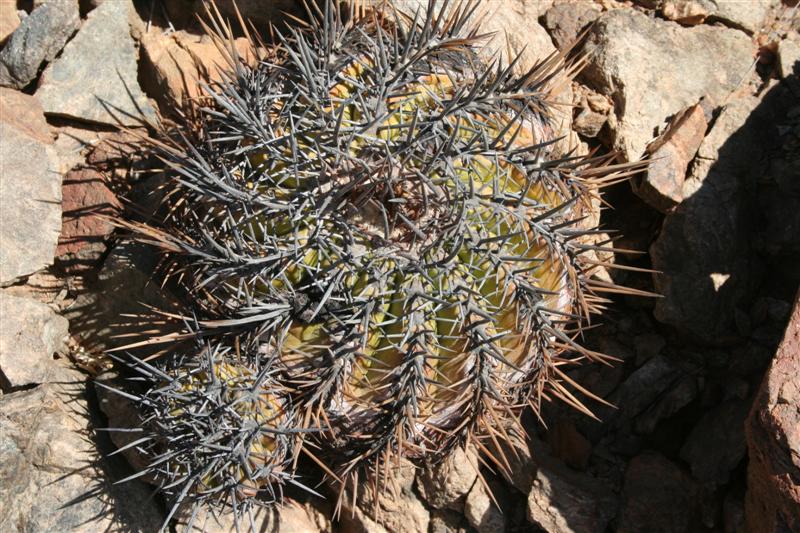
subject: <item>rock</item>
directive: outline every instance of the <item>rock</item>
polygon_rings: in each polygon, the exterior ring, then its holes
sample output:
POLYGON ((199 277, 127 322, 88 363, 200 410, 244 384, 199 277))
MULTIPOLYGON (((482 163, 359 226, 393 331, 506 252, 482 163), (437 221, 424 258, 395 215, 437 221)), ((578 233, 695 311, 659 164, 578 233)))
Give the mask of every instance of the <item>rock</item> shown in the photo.
POLYGON ((746 2, 742 2, 738 0, 711 0, 716 9, 713 12, 713 18, 720 20, 727 24, 744 30, 748 33, 754 33, 761 29, 768 19, 771 11, 780 6, 780 0, 751 0, 746 2))
POLYGON ((573 128, 576 132, 585 137, 593 138, 597 136, 607 121, 607 116, 600 113, 597 113, 589 109, 583 109, 574 120, 573 124, 573 128))
POLYGON ((97 123, 135 125, 143 118, 152 120, 155 116, 154 111, 138 84, 137 58, 135 45, 130 33, 128 18, 133 8, 130 0, 120 0, 104 3, 90 12, 81 29, 65 48, 60 58, 48 66, 44 73, 36 94, 46 113, 97 123))
POLYGON ((641 366, 647 361, 658 355, 666 345, 666 341, 662 336, 655 333, 645 333, 634 338, 634 347, 636 354, 636 365, 641 366))
MULTIPOLYGON (((116 337, 128 334, 141 333, 141 328, 129 325, 124 315, 148 315, 147 305, 154 309, 167 311, 174 310, 174 302, 167 289, 150 282, 157 263, 153 250, 145 245, 122 241, 112 249, 105 260, 94 285, 86 288, 78 294, 74 301, 63 313, 72 323, 72 334, 84 349, 91 351, 99 351, 143 340, 137 336, 121 339, 116 337)), ((142 357, 150 355, 144 351, 134 353, 142 357)), ((153 319, 149 314, 146 319, 153 319)))
POLYGON ((686 406, 698 396, 701 388, 696 377, 690 374, 682 374, 672 380, 667 388, 657 399, 653 404, 635 418, 634 423, 634 429, 637 434, 648 435, 654 432, 658 423, 663 420, 668 418, 686 406))
POLYGON ((93 143, 93 148, 89 153, 86 159, 87 164, 102 170, 111 170, 135 159, 137 150, 136 144, 141 138, 146 137, 146 132, 140 132, 140 135, 127 131, 120 131, 103 138, 101 142, 93 143))
MULTIPOLYGON (((769 100, 774 92, 776 102, 773 129, 778 132, 778 137, 770 146, 768 161, 760 174, 752 173, 759 176, 758 205, 757 210, 766 220, 766 224, 760 228, 756 237, 757 249, 769 256, 769 267, 777 275, 783 276, 791 283, 800 284, 800 182, 797 178, 800 173, 800 100, 796 97, 800 93, 785 82, 775 82, 768 97, 769 100), (776 114, 780 105, 785 110, 783 115, 776 114)), ((793 81, 800 83, 800 78, 792 77, 793 81)))
POLYGON ((444 510, 435 510, 431 512, 428 533, 468 533, 469 524, 463 515, 454 511, 444 510))
MULTIPOLYGON (((0 285, 8 284, 52 264, 61 224, 61 177, 56 170, 58 166, 56 155, 52 147, 41 140, 45 135, 33 108, 21 117, 13 113, 0 115, 0 177, 0 270, 0 285)), ((10 100, 4 91, 2 105, 10 100)), ((22 101, 26 98, 14 96, 22 101)))
POLYGON ((798 295, 783 339, 758 392, 746 424, 746 436, 749 453, 748 480, 745 507, 747 530, 754 533, 800 530, 800 416, 800 332, 800 295, 798 295))
POLYGON ((559 418, 552 426, 547 433, 547 439, 554 457, 561 459, 567 465, 578 470, 585 470, 589 461, 592 449, 591 443, 577 430, 573 422, 567 418, 559 418))
POLYGON ((342 531, 348 533, 391 533, 397 531, 413 533, 429 533, 430 514, 423 504, 414 495, 408 497, 395 500, 389 510, 382 508, 377 517, 357 507, 353 514, 348 509, 341 519, 342 531))
POLYGON ((51 60, 60 52, 69 38, 81 26, 77 0, 54 0, 33 10, 31 14, 22 21, 0 53, 0 86, 22 89, 35 79, 42 64, 51 60))
POLYGON ((741 400, 730 400, 706 412, 689 434, 680 452, 680 456, 690 465, 693 477, 703 483, 718 486, 725 484, 729 479, 731 471, 744 459, 746 449, 744 423, 751 403, 741 400))
POLYGON ((692 26, 703 23, 716 6, 713 4, 713 0, 664 0, 660 9, 661 13, 666 19, 674 21, 686 26, 692 26))
MULTIPOLYGON (((187 99, 195 99, 206 93, 200 85, 200 80, 221 81, 220 68, 227 69, 226 59, 208 35, 200 36, 181 30, 167 34, 158 28, 153 27, 142 36, 143 86, 151 94, 159 96, 158 101, 164 111, 173 109, 176 103, 180 106, 185 104, 187 99)), ((235 44, 240 57, 253 59, 247 39, 241 37, 236 39, 235 44)))
POLYGON ((7 38, 18 28, 21 22, 17 9, 16 2, 15 0, 0 0, 0 47, 5 43, 7 38))
POLYGON ((649 146, 647 150, 650 160, 645 176, 635 188, 636 193, 651 206, 664 213, 673 208, 683 200, 682 191, 687 168, 701 144, 706 132, 707 124, 702 107, 698 104, 688 108, 677 114, 671 121, 663 135, 649 146))
POLYGON ((658 400, 660 396, 677 382, 682 376, 681 370, 666 357, 659 355, 647 361, 644 365, 633 372, 619 388, 612 398, 612 402, 619 407, 618 417, 622 419, 631 419, 645 410, 658 400))
POLYGON ((747 73, 752 61, 752 44, 742 32, 723 28, 704 26, 685 28, 673 23, 652 19, 634 9, 616 9, 603 14, 596 22, 587 42, 587 50, 593 57, 581 76, 589 85, 614 99, 616 113, 611 133, 613 148, 620 150, 627 161, 638 160, 646 146, 651 140, 654 132, 668 117, 693 104, 706 94, 712 101, 722 101, 727 94, 734 90, 743 76, 747 73), (653 85, 660 87, 659 98, 651 98, 653 85))
POLYGON ((62 192, 62 230, 56 253, 59 265, 68 272, 76 272, 92 268, 106 250, 106 242, 115 228, 112 221, 102 216, 112 216, 120 212, 121 204, 106 184, 106 179, 103 174, 90 168, 71 170, 64 178, 62 192))
POLYGON ((53 362, 53 354, 61 348, 68 331, 68 322, 44 304, 34 300, 10 295, 0 290, 0 315, 3 323, 0 329, 0 383, 3 389, 20 387, 47 382, 53 362))
POLYGON ((233 513, 227 511, 211 513, 208 508, 202 508, 198 513, 191 528, 185 528, 188 524, 188 519, 178 521, 185 527, 180 531, 195 532, 236 533, 244 531, 279 533, 317 533, 321 531, 330 531, 330 523, 318 510, 307 504, 301 504, 286 497, 281 505, 273 507, 268 506, 256 507, 252 513, 252 523, 256 528, 250 528, 250 516, 238 519, 238 528, 233 513))
POLYGON ((468 452, 459 447, 442 463, 433 467, 428 467, 417 477, 417 487, 421 497, 435 509, 447 508, 460 511, 463 507, 466 496, 476 481, 478 474, 477 468, 478 462, 476 455, 472 451, 468 452))
POLYGON ((478 481, 473 486, 467 496, 465 504, 464 513, 471 526, 479 533, 496 533, 505 531, 506 527, 506 520, 504 514, 497 508, 483 482, 478 481))
POLYGON ((53 135, 45 119, 43 109, 36 98, 22 92, 8 88, 0 87, 0 107, 3 111, 0 117, 0 122, 12 126, 17 130, 41 143, 48 144, 53 144, 53 135))
POLYGON ((395 481, 377 495, 377 505, 369 483, 364 485, 365 490, 360 490, 356 508, 350 506, 351 496, 345 494, 344 506, 341 517, 343 531, 350 533, 385 533, 397 531, 407 531, 411 533, 427 533, 430 521, 430 513, 416 495, 413 490, 416 469, 412 463, 404 459, 398 464, 389 465, 388 478, 395 481))
POLYGON ((722 345, 735 341, 738 336, 734 313, 737 308, 748 308, 761 275, 761 257, 754 248, 756 241, 768 241, 769 236, 756 240, 757 218, 764 215, 758 212, 756 187, 765 174, 764 163, 779 146, 777 125, 791 100, 786 89, 779 85, 757 97, 745 97, 731 101, 721 112, 700 146, 682 190, 683 201, 664 220, 659 236, 650 248, 653 269, 662 273, 654 275, 656 291, 664 297, 657 299, 654 314, 657 320, 675 327, 680 333, 709 344, 722 345))
MULTIPOLYGON (((216 5, 222 15, 229 20, 236 20, 237 15, 236 7, 245 21, 252 21, 257 27, 266 28, 271 22, 278 27, 285 18, 284 12, 296 15, 304 15, 305 11, 302 4, 292 0, 272 0, 266 3, 261 0, 217 0, 216 5)), ((203 0, 164 0, 164 6, 171 21, 179 25, 186 25, 195 21, 197 15, 205 15, 203 0)))
POLYGON ((582 85, 583 93, 586 97, 587 104, 592 111, 606 115, 613 110, 613 104, 607 96, 597 93, 582 85))
POLYGON ((525 438, 512 431, 508 431, 510 441, 500 441, 496 444, 487 442, 488 451, 495 457, 500 458, 504 457, 510 468, 496 468, 508 483, 524 494, 529 492, 534 479, 537 466, 533 459, 531 448, 525 438))
MULTIPOLYGON (((130 431, 114 431, 114 429, 127 430, 140 427, 141 423, 141 418, 135 405, 125 397, 110 390, 108 388, 119 390, 125 385, 114 371, 107 371, 95 377, 94 388, 100 409, 107 418, 108 435, 113 444, 117 449, 121 449, 142 437, 142 433, 130 431)), ((136 473, 145 470, 150 461, 134 447, 126 449, 120 453, 136 473)), ((143 481, 156 484, 156 480, 148 475, 143 475, 143 481)))
POLYGON ((610 521, 616 512, 617 503, 614 494, 606 488, 603 483, 589 476, 540 468, 537 474, 527 501, 528 509, 528 520, 548 533, 573 533, 604 532, 610 521))
POLYGON ((98 131, 70 126, 61 126, 55 129, 56 137, 54 147, 57 153, 59 162, 59 172, 65 174, 86 162, 86 153, 93 147, 99 144, 105 138, 112 134, 106 131, 98 131))
POLYGON ((725 533, 738 533, 745 532, 744 491, 742 490, 733 489, 727 493, 723 502, 723 529, 725 533))
POLYGON ((559 50, 567 48, 584 28, 599 17, 602 11, 598 5, 590 1, 582 0, 577 2, 563 3, 558 4, 548 9, 543 18, 543 25, 548 31, 554 43, 559 50))
POLYGON ((778 50, 778 60, 781 78, 787 78, 793 74, 800 75, 800 44, 790 39, 784 39, 779 43, 778 50))
POLYGON ((482 53, 488 58, 498 54, 507 59, 509 46, 513 53, 523 52, 523 57, 518 65, 520 72, 529 69, 539 60, 543 59, 556 50, 547 32, 537 21, 538 14, 546 2, 528 2, 517 0, 509 0, 502 2, 482 2, 476 14, 476 20, 481 20, 481 33, 495 33, 485 43, 485 49, 482 53))
POLYGON ((617 533, 636 533, 646 531, 656 531, 666 533, 684 533, 696 530, 699 526, 699 489, 694 481, 677 466, 657 453, 650 452, 638 456, 631 460, 626 470, 617 533))
POLYGON ((104 466, 91 439, 84 389, 84 375, 58 364, 51 384, 41 385, 32 389, 0 396, 0 486, 0 531, 9 532, 41 531, 70 531, 87 533, 98 531, 157 531, 161 525, 161 513, 144 485, 134 481, 121 486, 114 486, 105 478, 104 466))

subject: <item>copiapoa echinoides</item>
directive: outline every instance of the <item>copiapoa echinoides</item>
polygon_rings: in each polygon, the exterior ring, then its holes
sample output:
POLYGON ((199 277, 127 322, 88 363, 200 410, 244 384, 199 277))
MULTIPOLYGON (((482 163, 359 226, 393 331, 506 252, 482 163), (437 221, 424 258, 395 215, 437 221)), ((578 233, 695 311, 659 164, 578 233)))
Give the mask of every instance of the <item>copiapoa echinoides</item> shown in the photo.
POLYGON ((570 389, 587 393, 560 369, 577 360, 606 360, 606 356, 581 347, 576 340, 589 317, 605 304, 602 292, 630 291, 592 276, 606 264, 596 254, 614 249, 596 237, 599 188, 627 178, 638 166, 612 163, 614 157, 585 157, 559 151, 553 116, 559 89, 581 64, 557 52, 523 71, 518 55, 507 61, 480 53, 486 38, 476 20, 477 1, 429 2, 415 11, 403 11, 390 4, 322 0, 308 6, 308 17, 271 32, 269 44, 239 19, 251 49, 244 55, 234 46, 232 29, 211 5, 204 26, 228 61, 217 81, 205 80, 204 93, 175 124, 161 126, 143 144, 164 162, 166 180, 161 208, 151 220, 119 222, 161 255, 160 281, 175 288, 183 312, 163 314, 181 330, 124 347, 158 346, 158 352, 147 357, 123 356, 130 383, 119 392, 139 405, 143 435, 132 442, 151 462, 140 474, 156 479, 173 504, 167 522, 182 505, 229 505, 241 518, 252 505, 279 501, 285 484, 303 485, 297 475, 297 457, 309 455, 345 491, 367 478, 373 490, 383 490, 389 468, 400 457, 422 465, 442 461, 457 447, 472 445, 500 470, 510 468, 499 445, 520 432, 520 412, 529 405, 537 412, 543 398, 559 398, 588 413, 570 389))

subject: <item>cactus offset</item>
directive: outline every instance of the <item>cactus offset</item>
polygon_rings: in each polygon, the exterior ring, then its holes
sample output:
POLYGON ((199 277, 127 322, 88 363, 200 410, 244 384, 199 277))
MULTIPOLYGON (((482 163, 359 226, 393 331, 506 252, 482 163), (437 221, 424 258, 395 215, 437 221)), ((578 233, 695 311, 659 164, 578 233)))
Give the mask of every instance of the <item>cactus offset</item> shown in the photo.
MULTIPOLYGON (((412 16, 392 9, 339 8, 325 0, 305 28, 290 30, 263 61, 251 66, 239 59, 220 20, 213 33, 231 60, 222 82, 209 86, 209 103, 176 134, 168 131, 154 145, 175 176, 160 223, 136 228, 166 254, 167 273, 184 290, 188 316, 198 317, 199 336, 240 351, 215 351, 214 359, 180 360, 200 372, 166 388, 154 387, 142 401, 169 415, 157 426, 169 435, 190 413, 173 402, 187 393, 207 397, 207 375, 215 385, 231 380, 271 387, 232 411, 257 426, 280 413, 280 435, 305 435, 331 470, 350 480, 361 470, 381 472, 385 463, 398 455, 423 462, 441 461, 453 448, 471 441, 484 450, 509 436, 524 405, 537 405, 547 393, 580 405, 564 385, 559 365, 571 358, 600 358, 572 340, 583 322, 603 301, 595 292, 618 289, 591 280, 597 261, 587 257, 599 247, 586 239, 596 231, 585 226, 598 185, 624 178, 631 168, 605 165, 606 160, 556 156, 550 115, 554 86, 566 74, 562 55, 555 55, 520 75, 514 62, 484 61, 477 53, 482 37, 469 23, 478 4, 469 0, 436 14, 436 1, 412 16)), ((237 498, 275 489, 276 475, 254 476, 262 468, 191 455, 191 461, 209 461, 193 487, 197 495, 215 494, 238 484, 237 498)), ((252 457, 270 456, 268 465, 280 464, 290 448, 271 437, 242 444, 252 457)), ((241 405, 238 395, 215 394, 217 402, 241 405)))

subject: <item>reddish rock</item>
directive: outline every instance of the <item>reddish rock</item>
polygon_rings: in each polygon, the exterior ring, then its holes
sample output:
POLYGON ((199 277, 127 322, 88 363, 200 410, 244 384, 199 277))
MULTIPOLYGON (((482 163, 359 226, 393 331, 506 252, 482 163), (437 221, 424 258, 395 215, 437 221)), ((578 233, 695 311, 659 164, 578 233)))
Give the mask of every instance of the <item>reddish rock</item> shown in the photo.
MULTIPOLYGON (((182 105, 186 103, 185 99, 194 99, 205 94, 199 81, 206 79, 220 81, 219 70, 227 67, 226 58, 209 36, 201 36, 182 31, 166 34, 159 28, 154 27, 142 36, 142 57, 144 66, 143 85, 150 94, 155 96, 164 110, 171 109, 175 104, 182 105)), ((252 59, 247 39, 238 37, 235 43, 237 52, 243 57, 252 59)))
POLYGON ((754 533, 770 533, 782 531, 800 531, 800 295, 798 295, 786 332, 754 403, 746 425, 746 433, 749 452, 748 487, 746 498, 746 513, 747 531, 754 533))
POLYGON ((630 461, 625 477, 617 533, 632 533, 656 531, 666 533, 683 533, 697 530, 699 526, 700 514, 699 498, 700 490, 696 482, 676 465, 657 453, 650 452, 638 456, 630 461))
POLYGON ((702 106, 698 103, 677 114, 661 137, 648 147, 650 160, 645 178, 636 188, 637 194, 650 205, 662 212, 667 212, 683 200, 682 190, 688 166, 694 157, 702 142, 706 132, 707 124, 702 106))
POLYGON ((62 208, 63 212, 62 229, 56 254, 61 264, 68 270, 79 270, 90 265, 100 257, 105 248, 105 242, 114 229, 111 222, 102 216, 116 214, 121 206, 115 195, 106 185, 104 175, 93 169, 86 168, 69 171, 64 178, 62 192, 62 208))
POLYGON ((563 418, 556 421, 552 428, 548 431, 547 438, 554 456, 564 461, 564 463, 578 470, 585 470, 589 461, 592 449, 591 443, 577 430, 573 422, 567 418, 563 418))
POLYGON ((10 88, 0 87, 0 108, 2 112, 2 121, 12 126, 22 133, 40 142, 47 144, 52 144, 54 140, 43 113, 42 107, 35 97, 10 88))

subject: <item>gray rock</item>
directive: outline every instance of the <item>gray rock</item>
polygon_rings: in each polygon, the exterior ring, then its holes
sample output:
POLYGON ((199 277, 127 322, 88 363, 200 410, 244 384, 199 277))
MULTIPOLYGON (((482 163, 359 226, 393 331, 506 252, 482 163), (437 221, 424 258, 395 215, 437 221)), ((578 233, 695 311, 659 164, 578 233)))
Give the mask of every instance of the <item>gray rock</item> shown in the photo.
POLYGON ((635 418, 634 423, 634 430, 639 434, 648 435, 654 432, 658 423, 676 413, 696 398, 700 391, 700 386, 696 377, 691 375, 682 375, 670 382, 667 388, 653 404, 635 418))
POLYGON ((529 521, 549 533, 603 533, 616 512, 617 504, 615 495, 609 491, 603 482, 587 475, 573 473, 566 470, 558 471, 547 468, 539 468, 527 501, 529 521))
POLYGON ((434 508, 439 509, 446 508, 461 511, 463 507, 467 494, 476 482, 478 474, 477 467, 478 463, 476 455, 472 452, 467 453, 459 447, 455 449, 453 454, 444 462, 434 467, 428 467, 417 477, 417 486, 421 497, 434 508))
POLYGON ((698 530, 699 525, 699 488, 693 480, 676 465, 658 454, 650 452, 643 454, 632 459, 625 474, 619 520, 617 531, 621 533, 637 533, 647 531, 657 531, 665 533, 683 533, 698 530))
POLYGON ((137 53, 128 22, 133 7, 130 0, 119 0, 104 3, 92 11, 78 33, 65 47, 62 56, 46 68, 36 94, 46 113, 98 123, 136 125, 141 118, 154 119, 154 110, 139 86, 137 78, 137 53))
POLYGON ((479 533, 496 533, 505 531, 506 527, 506 517, 495 504, 483 482, 477 482, 473 486, 467 496, 465 504, 464 513, 470 525, 479 533))
POLYGON ((715 7, 711 14, 714 19, 720 20, 727 24, 744 30, 749 33, 754 33, 760 29, 767 21, 771 11, 780 6, 780 0, 750 0, 744 2, 740 0, 710 0, 715 7))
MULTIPOLYGON (((683 202, 665 218, 659 237, 650 248, 653 268, 662 273, 654 275, 656 290, 664 297, 657 300, 654 314, 659 321, 672 325, 682 333, 708 343, 721 345, 736 340, 734 309, 748 307, 761 275, 761 258, 754 248, 755 243, 769 238, 754 239, 758 217, 756 187, 765 174, 765 162, 775 150, 778 120, 785 115, 789 96, 785 88, 778 86, 758 97, 748 97, 735 100, 726 106, 701 144, 683 188, 683 202)), ((771 208, 767 207, 765 212, 769 218, 771 208)))
POLYGON ((144 486, 135 482, 116 488, 106 479, 94 444, 89 437, 89 425, 86 402, 83 397, 85 377, 78 372, 58 365, 58 370, 54 375, 53 383, 41 385, 33 389, 0 396, 0 517, 0 532, 60 531, 90 532, 101 531, 120 531, 143 532, 157 531, 161 524, 160 513, 154 501, 148 500, 149 492, 144 486))
POLYGON ((188 533, 207 533, 211 532, 226 533, 236 533, 245 531, 279 533, 317 533, 321 531, 331 531, 330 521, 316 509, 308 504, 301 504, 286 497, 280 506, 257 506, 248 516, 245 520, 235 518, 234 514, 228 509, 219 510, 206 507, 201 508, 196 515, 191 528, 186 527, 190 513, 188 508, 184 514, 188 517, 179 519, 180 527, 176 529, 188 533), (251 520, 255 527, 250 527, 249 520, 251 520))
MULTIPOLYGON (((151 282, 151 277, 157 263, 153 250, 147 246, 129 242, 122 242, 112 249, 104 262, 96 283, 79 294, 69 308, 65 309, 64 313, 73 326, 72 331, 85 349, 99 351, 142 340, 142 337, 129 337, 124 340, 114 338, 115 336, 141 332, 141 328, 130 325, 131 320, 122 315, 142 315, 148 312, 147 305, 159 310, 174 310, 173 303, 168 292, 157 284, 151 282)), ((137 353, 143 357, 148 353, 137 353)))
POLYGON ((577 2, 563 3, 554 6, 547 10, 543 18, 543 23, 558 49, 562 49, 571 44, 582 29, 599 17, 602 11, 599 5, 590 1, 582 0, 577 2))
POLYGON ((529 493, 534 478, 537 466, 534 461, 534 457, 526 438, 513 431, 509 431, 509 441, 503 440, 496 443, 487 443, 489 453, 495 457, 504 457, 510 468, 496 468, 508 483, 524 494, 529 493))
POLYGON ((53 353, 60 349, 68 332, 68 323, 66 319, 58 315, 46 305, 35 300, 14 296, 0 291, 0 314, 3 323, 0 329, 0 384, 4 387, 18 387, 47 382, 53 365, 53 353))
POLYGON ((0 119, 0 208, 0 285, 5 285, 52 264, 61 226, 61 175, 57 172, 58 162, 53 147, 31 137, 22 131, 0 119))
POLYGON ((747 1, 735 0, 664 0, 660 8, 662 15, 666 18, 680 23, 684 25, 696 25, 706 21, 715 22, 721 22, 728 26, 742 30, 750 34, 755 33, 768 21, 771 11, 779 5, 780 0, 751 0, 747 1))
MULTIPOLYGON (((0 85, 21 89, 35 79, 42 64, 51 60, 60 52, 69 38, 81 26, 77 0, 54 0, 33 10, 31 14, 25 18, 11 36, 6 45, 0 52, 0 85)), ((4 9, 10 9, 7 5, 4 9)))
MULTIPOLYGON (((107 427, 121 430, 137 428, 141 422, 141 418, 135 405, 129 400, 121 395, 109 390, 109 387, 120 391, 123 384, 115 372, 107 371, 95 378, 95 390, 100 408, 108 421, 107 427)), ((134 446, 124 450, 121 454, 136 473, 143 470, 149 465, 148 457, 143 456, 134 446)), ((115 431, 111 430, 107 432, 115 447, 119 449, 126 446, 142 437, 142 433, 129 431, 115 431)), ((153 481, 146 474, 142 480, 149 482, 153 481)))
POLYGON ((756 241, 760 248, 770 256, 770 267, 795 283, 800 283, 800 178, 800 98, 798 98, 800 86, 800 78, 793 76, 788 80, 775 84, 769 92, 774 94, 778 105, 774 106, 776 111, 782 106, 784 113, 774 115, 775 129, 778 133, 777 146, 770 150, 765 170, 761 175, 759 191, 758 212, 763 213, 766 219, 766 224, 759 233, 756 241), (791 86, 788 81, 798 82, 797 88, 791 86))
POLYGON ((463 514, 447 510, 435 510, 431 512, 428 533, 467 533, 469 525, 463 514))
POLYGON ((410 533, 428 533, 430 521, 430 512, 413 491, 416 469, 413 464, 406 460, 402 460, 398 463, 392 462, 388 467, 387 476, 395 482, 376 496, 372 490, 360 490, 355 508, 351 506, 352 497, 346 494, 341 520, 342 530, 355 533, 385 533, 397 531, 406 531, 410 533))
POLYGON ((653 19, 633 9, 615 9, 604 14, 597 20, 586 47, 593 55, 582 77, 591 86, 615 100, 616 120, 608 124, 612 128, 613 148, 621 150, 627 161, 637 160, 653 136, 653 132, 667 119, 682 109, 694 104, 705 94, 715 101, 722 101, 736 86, 749 69, 752 62, 752 46, 749 38, 741 32, 725 28, 705 26, 685 28, 674 23, 653 19), (659 98, 652 97, 654 88, 658 89, 659 98))
POLYGON ((631 419, 643 412, 655 402, 666 390, 677 382, 682 376, 681 370, 667 358, 659 355, 650 359, 641 367, 631 374, 612 397, 612 402, 619 407, 618 416, 622 419, 631 419))
POLYGON ((717 486, 725 484, 729 479, 731 471, 738 465, 745 456, 746 446, 744 423, 750 407, 750 402, 739 400, 728 401, 709 411, 699 420, 685 441, 680 453, 681 457, 690 465, 693 477, 701 482, 717 486))

